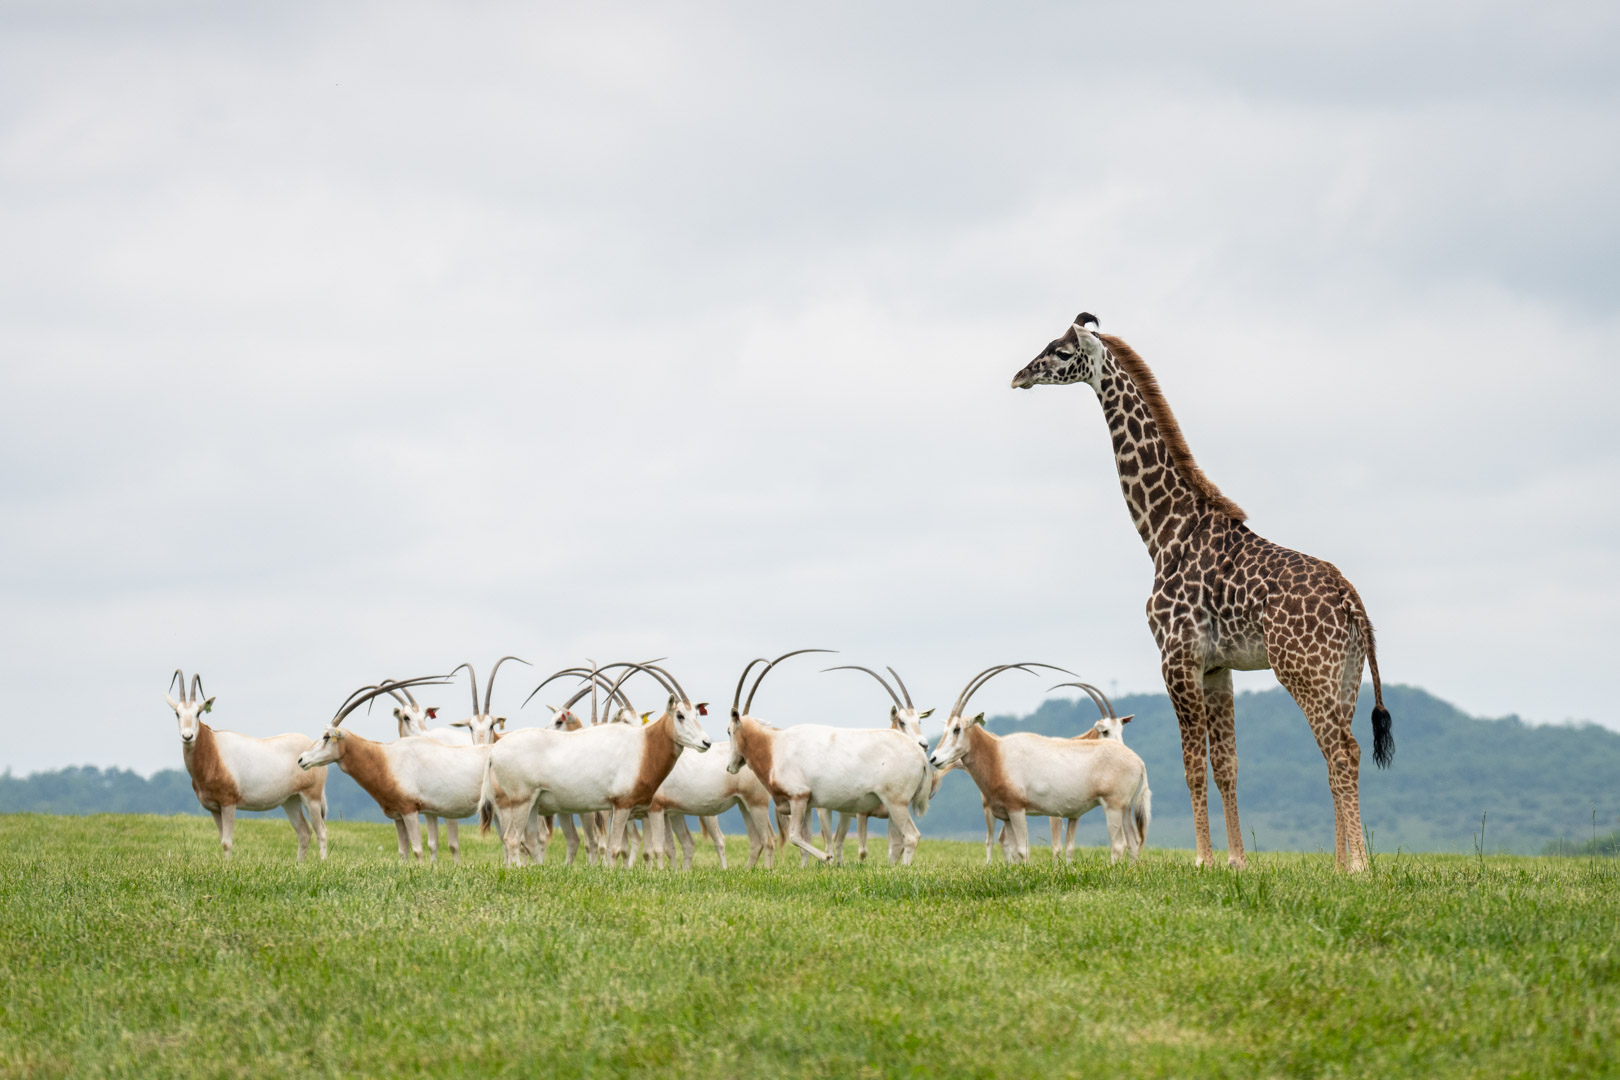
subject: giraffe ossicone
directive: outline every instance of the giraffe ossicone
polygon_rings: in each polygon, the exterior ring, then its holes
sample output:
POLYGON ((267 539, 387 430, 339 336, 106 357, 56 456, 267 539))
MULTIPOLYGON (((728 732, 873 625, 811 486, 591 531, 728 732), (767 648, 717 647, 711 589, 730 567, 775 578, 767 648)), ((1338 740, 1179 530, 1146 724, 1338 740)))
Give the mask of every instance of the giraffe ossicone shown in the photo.
POLYGON ((1214 865, 1207 804, 1208 773, 1213 772, 1224 810, 1230 866, 1246 865, 1235 794, 1237 766, 1232 670, 1272 669, 1304 713, 1325 759, 1335 812, 1336 864, 1352 873, 1367 868, 1358 794, 1360 747, 1350 730, 1364 662, 1370 670, 1374 693, 1374 759, 1381 768, 1391 764, 1394 746, 1390 716, 1383 703, 1372 625, 1355 587, 1330 563, 1277 545, 1250 530, 1243 510, 1223 494, 1197 465, 1151 369, 1121 338, 1099 333, 1095 316, 1085 311, 1011 380, 1014 388, 1086 382, 1096 392, 1110 433, 1120 485, 1130 516, 1154 564, 1154 582, 1147 606, 1148 621, 1161 653, 1161 672, 1177 715, 1201 865, 1214 865))

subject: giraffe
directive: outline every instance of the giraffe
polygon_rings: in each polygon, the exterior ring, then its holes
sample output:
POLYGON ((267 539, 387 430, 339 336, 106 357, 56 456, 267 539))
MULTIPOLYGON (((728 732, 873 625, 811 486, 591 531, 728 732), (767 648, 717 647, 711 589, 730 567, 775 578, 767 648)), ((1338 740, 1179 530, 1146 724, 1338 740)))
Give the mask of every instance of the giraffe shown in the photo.
POLYGON ((1088 383, 1101 403, 1111 436, 1120 483, 1131 518, 1154 563, 1154 584, 1147 605, 1148 622, 1160 651, 1162 675, 1179 723, 1185 770, 1193 808, 1199 866, 1214 866, 1207 803, 1208 772, 1212 772, 1223 803, 1230 867, 1246 866, 1237 807, 1233 670, 1270 669, 1302 709, 1326 762, 1335 815, 1335 865, 1352 873, 1367 868, 1358 797, 1360 750, 1351 730, 1364 659, 1370 668, 1374 692, 1374 760, 1388 768, 1394 749, 1390 715, 1383 704, 1371 621, 1354 587, 1333 564, 1271 543, 1248 528, 1244 511, 1221 493, 1199 468, 1150 369, 1121 338, 1099 333, 1096 317, 1082 312, 1060 338, 1053 341, 1011 380, 1015 390, 1042 384, 1088 383))

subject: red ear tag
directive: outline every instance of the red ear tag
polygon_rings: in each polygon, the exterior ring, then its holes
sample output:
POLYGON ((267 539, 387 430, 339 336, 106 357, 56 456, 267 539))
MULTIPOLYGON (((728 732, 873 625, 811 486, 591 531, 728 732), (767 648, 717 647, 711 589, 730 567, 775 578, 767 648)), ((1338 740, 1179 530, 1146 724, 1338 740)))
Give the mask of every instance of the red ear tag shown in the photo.
POLYGON ((429 719, 436 719, 436 715, 438 710, 437 707, 426 709, 425 714, 429 719))
POLYGON ((703 716, 708 716, 707 706, 706 702, 696 706, 700 715, 703 716))

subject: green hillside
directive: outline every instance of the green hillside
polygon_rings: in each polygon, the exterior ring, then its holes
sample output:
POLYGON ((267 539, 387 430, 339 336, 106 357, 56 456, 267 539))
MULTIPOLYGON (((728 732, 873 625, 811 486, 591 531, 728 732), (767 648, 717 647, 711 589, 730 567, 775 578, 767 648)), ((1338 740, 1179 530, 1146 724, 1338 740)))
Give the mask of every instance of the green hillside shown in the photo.
MULTIPOLYGON (((1420 689, 1390 686, 1385 699, 1393 715, 1397 752, 1392 770, 1376 770, 1367 753, 1362 778, 1363 813, 1377 851, 1472 852, 1485 813, 1485 847, 1491 852, 1540 853, 1549 844, 1583 845, 1596 834, 1612 833, 1620 812, 1620 734, 1595 725, 1531 727, 1513 717, 1497 720, 1474 719, 1420 689)), ((1239 696, 1237 708, 1240 807, 1247 842, 1263 851, 1331 849, 1333 825, 1324 764, 1301 713, 1281 688, 1239 696)), ((82 767, 20 777, 0 775, 0 812, 81 813, 105 812, 201 813, 182 770, 163 770, 148 779, 128 771, 82 767)), ((1191 848, 1193 836, 1176 720, 1165 695, 1132 695, 1117 702, 1122 713, 1135 712, 1126 740, 1146 761, 1154 794, 1153 846, 1191 848)), ((983 822, 978 793, 969 776, 951 773, 922 824, 925 837, 982 838, 983 822)), ((989 727, 998 734, 1020 729, 1067 737, 1089 728, 1097 715, 1092 704, 1052 700, 1026 718, 995 717, 989 727)), ((330 770, 328 792, 333 820, 381 821, 376 805, 346 775, 330 770)), ((1080 843, 1103 844, 1105 833, 1100 813, 1081 820, 1080 843)), ((1358 739, 1369 745, 1371 693, 1364 691, 1355 724, 1358 739)), ((1224 846, 1218 794, 1211 783, 1211 812, 1216 846, 1224 846)), ((741 833, 741 823, 732 813, 726 831, 741 833)), ((1032 823, 1032 837, 1045 837, 1045 824, 1032 823)))

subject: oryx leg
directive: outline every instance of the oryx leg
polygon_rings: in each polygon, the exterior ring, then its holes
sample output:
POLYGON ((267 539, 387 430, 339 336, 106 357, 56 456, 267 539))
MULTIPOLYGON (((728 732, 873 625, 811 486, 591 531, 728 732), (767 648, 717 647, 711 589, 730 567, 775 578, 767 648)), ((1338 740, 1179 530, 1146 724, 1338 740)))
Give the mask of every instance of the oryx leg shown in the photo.
POLYGON ((889 851, 890 865, 900 864, 906 866, 911 865, 920 836, 920 832, 910 816, 909 808, 905 802, 897 801, 887 806, 889 817, 888 829, 890 837, 889 851))
POLYGON ((327 858, 327 837, 324 813, 324 806, 322 801, 318 801, 306 793, 301 793, 300 797, 305 815, 312 827, 317 841, 320 856, 323 861, 327 858))
POLYGON ((446 829, 449 847, 454 865, 459 866, 459 822, 454 819, 446 819, 446 829))
POLYGON ((857 816, 858 861, 864 863, 868 855, 868 843, 867 839, 869 815, 863 814, 857 816))
POLYGON ((837 828, 833 838, 832 845, 829 849, 833 854, 832 861, 834 865, 841 865, 843 851, 845 846, 850 819, 852 815, 840 812, 838 816, 837 828))
MULTIPOLYGON (((691 869, 694 859, 696 846, 684 813, 670 815, 670 820, 676 840, 680 847, 680 863, 682 869, 691 869)), ((675 863, 675 855, 671 844, 671 863, 675 863)))
POLYGON ((790 812, 789 833, 791 841, 801 849, 801 866, 805 859, 812 855, 824 864, 830 861, 831 855, 817 849, 810 838, 809 825, 809 808, 808 794, 790 798, 790 812))
POLYGON ((406 833, 412 855, 417 861, 421 861, 423 857, 422 839, 417 814, 407 813, 400 819, 406 833))
POLYGON ((1129 810, 1129 806, 1115 806, 1104 803, 1104 810, 1110 841, 1110 865, 1116 864, 1127 851, 1128 828, 1126 821, 1129 810))
MULTIPOLYGON (((429 853, 429 861, 436 863, 440 836, 438 816, 424 813, 419 817, 429 826, 426 835, 427 849, 429 853)), ((420 832, 421 821, 418 826, 420 832)))
POLYGON ((1075 837, 1077 829, 1078 817, 1067 819, 1065 834, 1065 862, 1072 863, 1075 844, 1075 837))
POLYGON ((1020 807, 1008 807, 1008 822, 1011 830, 1015 861, 1021 864, 1027 864, 1029 857, 1029 849, 1028 828, 1026 812, 1020 807))
POLYGON ((623 866, 628 869, 630 863, 627 833, 631 815, 634 810, 630 807, 613 807, 609 828, 609 841, 608 868, 619 869, 621 856, 625 857, 623 866))
MULTIPOLYGON (((580 834, 573 815, 567 813, 560 815, 560 827, 564 834, 566 849, 565 866, 573 866, 580 844, 580 834)), ((589 848, 587 848, 587 855, 589 858, 589 848)))
POLYGON ((309 825, 306 821, 299 796, 293 796, 283 804, 283 808, 297 835, 298 841, 297 861, 301 863, 304 859, 309 846, 311 831, 309 825))
POLYGON ((222 806, 215 816, 216 822, 219 830, 220 842, 226 859, 232 856, 236 806, 232 804, 222 806))
POLYGON ((408 861, 410 850, 409 842, 404 823, 403 818, 394 819, 399 852, 401 862, 408 861))
MULTIPOLYGON (((722 870, 727 869, 727 865, 724 835, 720 827, 718 816, 699 816, 700 828, 704 835, 709 837, 715 845, 719 866, 722 870)), ((743 820, 747 821, 745 813, 743 820)))
POLYGON ((653 868, 662 870, 667 862, 673 869, 674 861, 672 847, 666 835, 668 824, 668 816, 663 812, 649 810, 645 830, 645 849, 648 853, 653 868))
POLYGON ((752 870, 763 855, 766 859, 767 868, 773 868, 776 845, 776 838, 771 829, 769 810, 767 806, 753 806, 743 803, 741 809, 750 847, 750 853, 746 868, 752 870))

